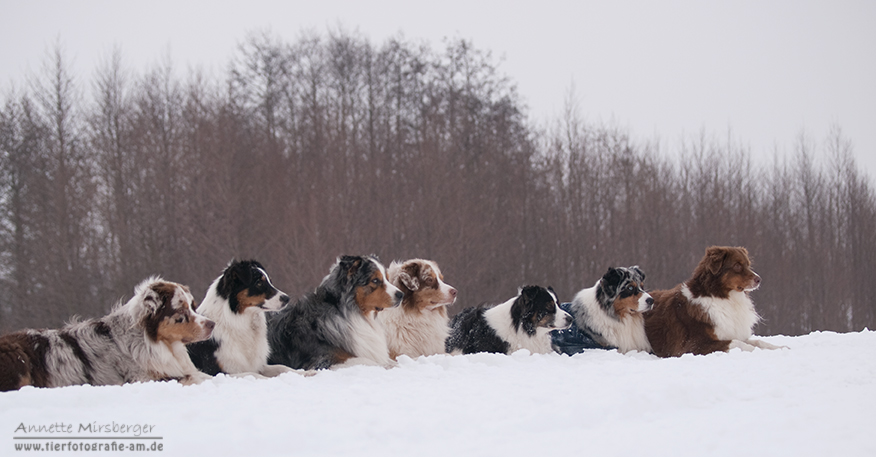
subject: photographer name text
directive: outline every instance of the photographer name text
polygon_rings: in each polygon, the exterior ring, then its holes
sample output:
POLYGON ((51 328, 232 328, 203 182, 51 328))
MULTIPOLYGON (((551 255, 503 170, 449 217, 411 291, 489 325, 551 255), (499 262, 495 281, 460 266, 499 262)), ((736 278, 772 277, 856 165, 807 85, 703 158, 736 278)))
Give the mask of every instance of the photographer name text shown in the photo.
POLYGON ((95 421, 90 423, 80 423, 76 424, 63 422, 59 422, 48 424, 30 424, 20 423, 14 431, 14 436, 38 435, 63 436, 76 434, 81 435, 117 435, 129 437, 139 437, 151 434, 156 427, 155 425, 145 423, 141 424, 136 424, 118 423, 114 421, 107 423, 103 423, 95 421))

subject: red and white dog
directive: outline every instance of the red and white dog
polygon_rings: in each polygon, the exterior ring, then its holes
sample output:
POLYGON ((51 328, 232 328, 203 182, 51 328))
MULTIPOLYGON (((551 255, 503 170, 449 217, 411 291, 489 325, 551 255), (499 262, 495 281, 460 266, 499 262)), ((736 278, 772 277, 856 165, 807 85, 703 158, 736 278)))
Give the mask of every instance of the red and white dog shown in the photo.
POLYGON ((765 349, 776 349, 780 347, 752 338, 753 329, 760 319, 749 296, 750 292, 760 287, 761 279, 751 268, 751 263, 747 250, 740 247, 709 247, 689 280, 669 290, 651 292, 654 302, 653 309, 645 313, 645 330, 654 354, 663 357, 675 357, 685 353, 704 354, 738 348, 749 351, 757 347, 765 349))
POLYGON ((387 271, 388 280, 396 287, 402 291, 404 295, 400 306, 385 309, 378 314, 378 319, 385 327, 390 354, 393 359, 403 354, 413 358, 437 354, 445 352, 445 341, 449 333, 447 307, 456 302, 457 290, 443 281, 443 275, 435 262, 421 259, 412 259, 403 263, 392 262, 387 271))
POLYGON ((133 298, 123 305, 116 306, 108 316, 70 323, 59 329, 24 330, 0 337, 0 391, 16 390, 23 386, 56 387, 87 384, 97 386, 161 380, 176 380, 183 384, 197 384, 211 377, 197 370, 189 357, 184 344, 209 338, 215 325, 212 321, 194 312, 195 304, 192 294, 186 286, 153 277, 136 286, 133 298))

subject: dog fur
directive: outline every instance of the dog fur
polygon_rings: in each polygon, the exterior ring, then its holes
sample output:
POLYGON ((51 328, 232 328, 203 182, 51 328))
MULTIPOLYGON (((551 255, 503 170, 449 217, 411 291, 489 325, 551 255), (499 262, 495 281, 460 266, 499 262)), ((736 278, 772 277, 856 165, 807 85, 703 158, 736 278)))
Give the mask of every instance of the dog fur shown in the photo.
POLYGON ((217 323, 210 339, 187 345, 192 360, 201 371, 211 375, 222 373, 244 376, 249 375, 271 377, 293 370, 283 365, 268 365, 269 348, 265 313, 280 310, 289 302, 289 296, 276 288, 272 283, 264 267, 255 260, 240 261, 233 260, 210 286, 197 311, 217 323))
POLYGON ((25 330, 0 337, 0 391, 15 390, 28 385, 39 387, 56 387, 87 384, 94 385, 120 385, 126 383, 156 380, 177 380, 184 384, 194 384, 210 378, 193 366, 184 344, 209 338, 214 322, 193 312, 195 303, 189 290, 184 286, 155 277, 144 281, 136 287, 133 297, 123 305, 117 305, 110 314, 102 318, 71 322, 60 329, 25 330))
POLYGON ((269 362, 284 365, 296 369, 322 369, 357 364, 368 364, 388 367, 395 364, 390 357, 384 328, 375 318, 378 311, 398 305, 404 294, 387 280, 386 270, 375 256, 343 256, 338 259, 316 290, 300 299, 294 304, 272 315, 268 320, 270 353, 269 362))
POLYGON ((760 319, 748 294, 760 286, 761 278, 751 268, 751 263, 747 249, 740 247, 713 247, 708 248, 690 279, 670 290, 656 291, 651 293, 655 301, 653 309, 645 314, 645 329, 654 353, 662 357, 676 357, 685 353, 702 354, 728 350, 737 347, 749 351, 755 348, 774 349, 779 347, 752 338, 753 329, 760 319))
POLYGON ((652 351, 645 331, 643 313, 651 309, 654 300, 644 289, 645 273, 638 266, 610 268, 593 287, 578 291, 569 308, 579 329, 603 347, 613 347, 624 353, 631 351, 652 351))
POLYGON ((490 308, 476 307, 467 308, 454 316, 450 323, 451 329, 446 344, 446 351, 454 355, 486 352, 510 354, 521 349, 526 349, 533 353, 542 354, 552 352, 550 331, 568 328, 572 322, 572 316, 559 308, 557 297, 552 288, 545 288, 538 286, 525 286, 519 290, 517 296, 503 303, 490 308))
POLYGON ((378 320, 382 322, 386 330, 387 340, 391 358, 395 359, 403 354, 413 358, 443 353, 445 352, 445 342, 449 334, 447 307, 456 302, 457 290, 445 282, 436 262, 420 259, 413 259, 403 262, 392 262, 387 271, 389 281, 404 293, 400 306, 386 309, 378 314, 378 320))

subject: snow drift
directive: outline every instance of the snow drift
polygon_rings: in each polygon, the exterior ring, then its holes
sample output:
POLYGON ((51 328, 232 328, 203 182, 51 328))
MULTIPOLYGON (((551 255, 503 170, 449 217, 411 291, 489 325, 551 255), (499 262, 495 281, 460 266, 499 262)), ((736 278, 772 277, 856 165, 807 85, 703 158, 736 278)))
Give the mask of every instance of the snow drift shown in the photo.
POLYGON ((872 428, 876 413, 876 331, 844 334, 818 332, 798 337, 773 336, 763 339, 791 349, 720 353, 663 360, 645 353, 620 354, 615 351, 591 350, 574 356, 532 355, 522 350, 511 356, 488 354, 402 358, 398 368, 355 367, 304 377, 291 373, 267 381, 221 376, 197 386, 184 387, 176 383, 150 383, 111 387, 80 386, 51 389, 24 388, 20 391, 0 394, 0 447, 3 455, 25 455, 22 445, 63 446, 63 450, 42 455, 88 455, 84 448, 111 443, 161 445, 161 455, 268 456, 274 455, 437 456, 474 455, 609 455, 616 456, 669 455, 794 455, 876 455, 872 428), (140 425, 141 436, 134 436, 135 425, 140 425))

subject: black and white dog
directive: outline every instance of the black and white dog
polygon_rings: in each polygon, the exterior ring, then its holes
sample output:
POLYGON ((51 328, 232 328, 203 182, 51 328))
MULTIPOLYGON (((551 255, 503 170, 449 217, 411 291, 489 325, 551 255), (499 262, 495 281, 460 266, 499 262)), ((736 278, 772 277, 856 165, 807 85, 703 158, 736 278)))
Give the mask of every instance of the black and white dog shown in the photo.
POLYGON ((545 288, 538 286, 526 286, 519 290, 517 296, 501 304, 489 308, 471 307, 454 316, 450 323, 450 334, 446 342, 446 351, 454 355, 487 352, 510 354, 520 349, 526 349, 533 353, 552 353, 550 330, 569 328, 573 318, 567 313, 559 308, 557 297, 552 288, 545 288))
POLYGON ((9 334, 0 338, 0 391, 15 390, 28 385, 39 387, 57 387, 86 384, 97 386, 151 381, 176 380, 183 384, 196 384, 210 378, 194 366, 185 349, 186 343, 202 340, 210 336, 215 323, 194 312, 194 299, 186 286, 153 277, 136 286, 133 297, 125 304, 116 306, 108 316, 70 323, 59 329, 30 329, 9 334))
POLYGON ((375 256, 344 256, 339 258, 316 290, 300 299, 294 304, 269 317, 269 340, 271 349, 270 362, 298 369, 323 369, 341 365, 366 364, 389 367, 394 364, 390 356, 384 328, 375 318, 380 310, 399 305, 404 294, 388 281, 385 268, 375 256))
POLYGON ((191 359, 200 370, 211 375, 222 373, 237 375, 257 375, 272 377, 292 370, 282 365, 268 365, 269 346, 267 336, 266 312, 281 310, 289 301, 289 296, 274 287, 264 267, 257 261, 239 261, 233 260, 210 286, 203 301, 197 311, 217 323, 211 338, 187 346, 191 359))
POLYGON ((571 355, 589 348, 617 348, 619 352, 625 353, 631 351, 651 351, 651 347, 645 333, 643 313, 651 309, 655 300, 644 289, 645 273, 638 266, 610 268, 593 287, 581 290, 574 298, 571 304, 561 305, 574 316, 574 325, 570 329, 553 333, 553 345, 557 351, 571 355))

